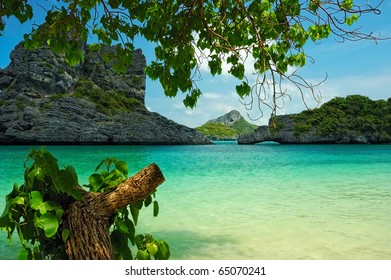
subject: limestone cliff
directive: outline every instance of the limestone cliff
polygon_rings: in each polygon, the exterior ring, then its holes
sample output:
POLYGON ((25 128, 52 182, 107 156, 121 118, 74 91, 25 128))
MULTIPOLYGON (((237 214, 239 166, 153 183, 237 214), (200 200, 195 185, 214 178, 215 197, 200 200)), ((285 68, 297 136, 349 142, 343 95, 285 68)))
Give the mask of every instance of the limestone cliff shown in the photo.
POLYGON ((115 51, 115 47, 107 47, 98 52, 92 52, 85 48, 85 61, 76 67, 72 67, 65 63, 64 58, 54 53, 47 48, 41 48, 33 51, 27 50, 20 44, 15 47, 10 56, 12 62, 4 69, 0 69, 0 144, 209 144, 208 139, 195 130, 176 123, 156 113, 149 112, 144 106, 145 90, 145 77, 144 70, 146 62, 141 50, 136 50, 133 55, 133 62, 125 74, 120 75, 113 71, 111 67, 112 62, 106 63, 103 54, 115 51))

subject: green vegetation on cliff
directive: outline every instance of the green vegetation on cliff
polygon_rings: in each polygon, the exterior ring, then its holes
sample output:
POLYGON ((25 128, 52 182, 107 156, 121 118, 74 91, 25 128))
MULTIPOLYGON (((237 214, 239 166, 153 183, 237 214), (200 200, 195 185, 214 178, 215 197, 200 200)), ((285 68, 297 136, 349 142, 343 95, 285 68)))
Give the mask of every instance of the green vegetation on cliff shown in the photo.
MULTIPOLYGON (((102 113, 108 116, 112 116, 117 113, 124 112, 132 112, 138 108, 145 108, 144 104, 137 99, 133 97, 129 97, 124 94, 126 93, 111 91, 107 91, 101 88, 89 80, 79 80, 76 84, 73 92, 67 93, 61 93, 53 94, 49 96, 49 100, 41 105, 43 109, 50 109, 54 102, 65 97, 74 97, 86 100, 95 104, 97 110, 102 113)), ((16 104, 17 108, 21 110, 24 108, 26 102, 22 102, 24 101, 20 97, 16 104)), ((0 98, 0 107, 3 103, 0 98)))
POLYGON ((237 133, 237 135, 250 133, 254 131, 258 126, 254 124, 252 124, 248 122, 242 117, 231 125, 230 128, 236 131, 237 133))
POLYGON ((222 139, 227 138, 234 138, 239 134, 236 130, 232 128, 227 125, 219 123, 205 123, 205 124, 201 126, 196 128, 196 130, 197 130, 205 135, 210 138, 222 139))
POLYGON ((125 94, 112 91, 106 91, 102 89, 97 86, 92 82, 87 80, 81 80, 77 82, 74 93, 76 97, 82 98, 94 103, 99 111, 104 114, 109 116, 113 115, 117 112, 127 112, 132 111, 137 108, 144 108, 144 105, 140 101, 135 98, 125 96, 125 94))
POLYGON ((294 131, 297 136, 303 133, 314 131, 316 134, 324 136, 333 135, 347 135, 353 133, 359 135, 372 135, 380 140, 384 139, 388 139, 391 134, 391 97, 387 100, 372 100, 367 97, 359 95, 350 95, 345 98, 341 97, 337 97, 324 104, 319 108, 304 111, 301 113, 292 115, 291 118, 295 123, 294 131))

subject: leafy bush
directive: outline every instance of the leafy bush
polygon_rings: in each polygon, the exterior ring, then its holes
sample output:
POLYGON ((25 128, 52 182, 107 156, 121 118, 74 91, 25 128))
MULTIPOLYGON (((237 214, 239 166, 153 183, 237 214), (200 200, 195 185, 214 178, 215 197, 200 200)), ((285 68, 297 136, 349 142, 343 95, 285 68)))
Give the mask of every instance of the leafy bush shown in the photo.
MULTIPOLYGON (((24 182, 20 187, 15 183, 13 189, 6 197, 6 205, 3 213, 0 218, 0 228, 8 231, 8 237, 10 241, 15 230, 23 247, 17 259, 66 259, 65 245, 70 233, 67 229, 63 228, 63 214, 72 202, 83 199, 82 190, 79 186, 77 175, 73 167, 69 166, 60 169, 57 163, 57 159, 45 149, 33 150, 27 155, 25 163, 24 182), (31 165, 27 166, 29 160, 33 161, 31 165)), ((154 194, 143 201, 117 210, 110 222, 110 235, 116 259, 168 259, 170 255, 169 247, 165 241, 153 239, 152 235, 135 235, 135 228, 138 222, 138 215, 143 206, 147 207, 152 204, 154 209, 154 216, 158 215, 159 207, 154 194), (137 246, 138 251, 134 257, 129 245, 137 246)), ((94 173, 89 178, 89 184, 84 187, 95 192, 105 192, 121 183, 127 178, 128 168, 127 163, 115 159, 107 158, 98 165, 94 173)))

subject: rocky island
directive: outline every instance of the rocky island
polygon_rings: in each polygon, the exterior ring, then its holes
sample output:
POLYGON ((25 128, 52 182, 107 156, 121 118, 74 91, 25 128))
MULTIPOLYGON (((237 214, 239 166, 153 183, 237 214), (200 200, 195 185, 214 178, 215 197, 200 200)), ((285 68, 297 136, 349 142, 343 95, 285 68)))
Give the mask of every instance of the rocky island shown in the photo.
POLYGON ((210 140, 217 141, 231 140, 236 141, 240 134, 245 134, 252 133, 258 126, 250 123, 246 121, 239 111, 233 110, 226 114, 215 119, 210 120, 201 126, 195 129, 199 131, 208 137, 210 140))
POLYGON ((297 114, 275 116, 270 119, 268 125, 259 127, 252 133, 239 136, 238 140, 238 144, 253 144, 268 141, 272 141, 285 144, 374 144, 391 143, 391 97, 387 100, 372 100, 367 97, 359 95, 350 95, 345 98, 337 97, 324 104, 320 107, 312 110, 307 110, 297 114))
POLYGON ((209 144, 210 142, 203 134, 191 128, 176 123, 156 113, 151 112, 146 109, 144 101, 145 95, 145 77, 144 70, 146 62, 141 50, 136 50, 133 55, 133 62, 125 74, 118 74, 112 70, 112 64, 104 59, 104 53, 115 52, 115 47, 107 47, 98 52, 84 48, 85 59, 82 64, 72 67, 67 64, 62 56, 56 54, 47 48, 41 48, 34 50, 26 50, 21 43, 15 47, 10 56, 11 60, 9 66, 4 69, 0 69, 0 144, 148 144, 209 144))

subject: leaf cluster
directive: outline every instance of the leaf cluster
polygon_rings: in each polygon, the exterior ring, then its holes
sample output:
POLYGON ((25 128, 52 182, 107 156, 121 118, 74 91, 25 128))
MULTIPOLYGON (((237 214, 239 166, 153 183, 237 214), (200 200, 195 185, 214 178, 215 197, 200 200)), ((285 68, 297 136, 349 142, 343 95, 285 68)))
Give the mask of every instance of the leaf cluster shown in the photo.
MULTIPOLYGON (((57 160, 50 152, 42 148, 38 150, 33 150, 27 155, 25 163, 24 182, 21 186, 15 184, 12 191, 6 196, 6 205, 3 213, 0 217, 0 228, 7 231, 10 242, 15 230, 23 247, 19 254, 17 259, 66 259, 65 248, 66 241, 70 234, 69 230, 63 227, 64 213, 72 202, 83 199, 83 195, 86 191, 79 186, 77 175, 73 167, 69 166, 59 168, 57 160), (28 164, 32 159, 32 164, 28 164)), ((170 255, 169 245, 161 240, 156 240, 149 234, 142 234, 136 235, 136 227, 138 222, 139 212, 143 207, 153 206, 153 216, 158 216, 159 206, 154 194, 140 202, 117 210, 110 221, 110 236, 116 259, 168 259, 170 255), (131 245, 137 246, 137 252, 134 257, 130 249, 131 245)), ((85 186, 92 192, 107 192, 125 181, 128 174, 128 166, 124 161, 108 158, 99 163, 94 173, 89 178, 89 184, 85 186)))
POLYGON ((78 187, 78 179, 75 170, 70 166, 60 169, 56 159, 46 149, 33 150, 27 155, 25 163, 24 182, 21 186, 15 184, 11 193, 6 196, 6 205, 3 213, 0 219, 0 228, 5 229, 8 233, 8 238, 10 241, 15 230, 23 247, 17 258, 23 259, 65 259, 65 243, 66 233, 61 228, 64 211, 72 201, 83 199, 81 191, 78 187), (32 164, 26 165, 32 159, 32 164))
MULTIPOLYGON (((333 1, 305 0, 272 0, 250 1, 222 0, 205 1, 201 0, 153 1, 116 0, 68 1, 59 1, 51 8, 47 10, 46 23, 25 36, 26 46, 31 48, 47 45, 58 53, 63 53, 67 61, 73 65, 83 60, 82 49, 89 36, 95 38, 98 42, 90 47, 98 51, 103 45, 122 44, 117 47, 116 62, 113 67, 118 71, 125 72, 131 61, 135 38, 141 36, 155 44, 156 59, 146 67, 145 72, 150 78, 160 81, 167 96, 175 96, 180 92, 185 93, 184 104, 189 107, 194 107, 202 93, 197 86, 197 81, 201 76, 200 68, 203 63, 207 64, 212 75, 222 74, 223 64, 227 64, 229 74, 238 79, 236 90, 240 98, 251 96, 250 106, 257 97, 259 104, 264 104, 274 109, 278 107, 277 102, 288 95, 281 87, 283 80, 292 83, 299 89, 304 99, 303 90, 309 90, 314 96, 314 86, 295 73, 306 64, 309 57, 304 51, 304 47, 309 40, 317 42, 332 35, 341 40, 379 39, 371 33, 362 32, 360 27, 353 27, 363 14, 380 14, 379 7, 381 0, 377 4, 359 3, 353 0, 333 1), (254 70, 255 83, 251 85, 248 78, 254 70)), ((15 16, 22 22, 33 16, 33 11, 26 1, 1 1, 2 8, 0 15, 15 16)), ((5 28, 2 24, 0 30, 5 28)))
POLYGON ((0 36, 4 36, 3 32, 6 26, 6 22, 3 17, 9 18, 13 16, 18 19, 22 24, 33 17, 33 10, 31 6, 26 2, 28 1, 0 1, 0 36))

